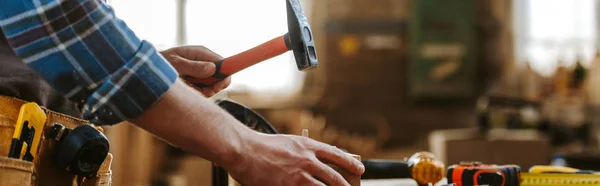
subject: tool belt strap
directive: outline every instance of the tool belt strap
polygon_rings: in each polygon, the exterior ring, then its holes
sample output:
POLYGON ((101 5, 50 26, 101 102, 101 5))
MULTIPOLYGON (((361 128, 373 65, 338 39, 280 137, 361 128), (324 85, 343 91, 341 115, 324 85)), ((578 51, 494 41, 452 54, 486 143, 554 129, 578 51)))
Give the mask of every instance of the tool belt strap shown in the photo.
MULTIPOLYGON (((78 185, 78 181, 75 176, 54 166, 52 162, 52 154, 56 141, 45 138, 43 133, 38 152, 38 157, 33 160, 33 168, 32 185, 78 185)), ((0 157, 7 157, 9 153, 12 138, 21 106, 28 102, 18 99, 0 95, 0 157)), ((59 123, 68 128, 72 129, 82 125, 90 124, 90 122, 46 109, 42 107, 46 114, 47 118, 44 132, 54 124, 59 123)), ((90 185, 90 181, 97 183, 92 185, 110 185, 110 178, 111 176, 110 165, 112 161, 112 156, 110 153, 98 172, 98 177, 92 180, 86 181, 83 185, 90 185)))

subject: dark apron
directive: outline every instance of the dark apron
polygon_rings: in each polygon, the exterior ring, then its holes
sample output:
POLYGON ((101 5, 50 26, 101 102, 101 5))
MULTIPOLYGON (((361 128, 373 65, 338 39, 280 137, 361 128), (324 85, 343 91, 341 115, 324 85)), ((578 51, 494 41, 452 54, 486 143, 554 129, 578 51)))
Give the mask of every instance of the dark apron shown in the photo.
POLYGON ((81 119, 81 107, 73 102, 66 99, 51 87, 32 69, 31 69, 17 57, 9 46, 1 30, 0 31, 0 95, 15 97, 30 102, 35 102, 51 110, 76 117, 81 119))

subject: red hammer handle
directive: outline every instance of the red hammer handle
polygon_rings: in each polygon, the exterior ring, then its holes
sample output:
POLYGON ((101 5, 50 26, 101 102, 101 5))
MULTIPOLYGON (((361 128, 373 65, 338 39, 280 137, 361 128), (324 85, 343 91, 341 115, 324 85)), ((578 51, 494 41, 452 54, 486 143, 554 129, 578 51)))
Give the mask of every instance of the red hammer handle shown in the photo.
POLYGON ((290 50, 291 46, 289 34, 285 34, 284 36, 280 36, 253 48, 243 52, 227 58, 220 61, 215 62, 216 66, 216 70, 215 74, 211 77, 203 79, 191 79, 187 81, 190 83, 199 86, 209 86, 213 85, 217 82, 222 80, 244 69, 259 63, 266 60, 280 55, 290 50))

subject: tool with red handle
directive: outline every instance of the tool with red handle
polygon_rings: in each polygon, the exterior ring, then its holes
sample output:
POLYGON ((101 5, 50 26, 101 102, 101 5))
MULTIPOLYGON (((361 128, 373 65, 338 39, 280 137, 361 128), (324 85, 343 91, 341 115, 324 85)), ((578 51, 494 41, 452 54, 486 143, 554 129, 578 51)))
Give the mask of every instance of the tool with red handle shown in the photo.
POLYGON ((314 40, 310 26, 301 6, 298 0, 286 0, 288 25, 288 33, 282 36, 277 37, 271 40, 249 50, 216 62, 216 73, 211 77, 203 79, 188 79, 189 83, 199 86, 209 86, 234 74, 244 69, 266 60, 283 54, 291 50, 293 52, 298 69, 301 71, 317 67, 318 63, 314 40))

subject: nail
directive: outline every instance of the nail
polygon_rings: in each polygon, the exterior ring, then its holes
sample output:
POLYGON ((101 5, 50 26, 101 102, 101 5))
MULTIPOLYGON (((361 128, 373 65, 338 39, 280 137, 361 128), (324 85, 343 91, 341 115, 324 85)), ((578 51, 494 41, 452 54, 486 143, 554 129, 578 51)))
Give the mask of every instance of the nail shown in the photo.
POLYGON ((359 171, 361 174, 365 172, 366 170, 365 166, 361 163, 360 165, 359 163, 359 171))

